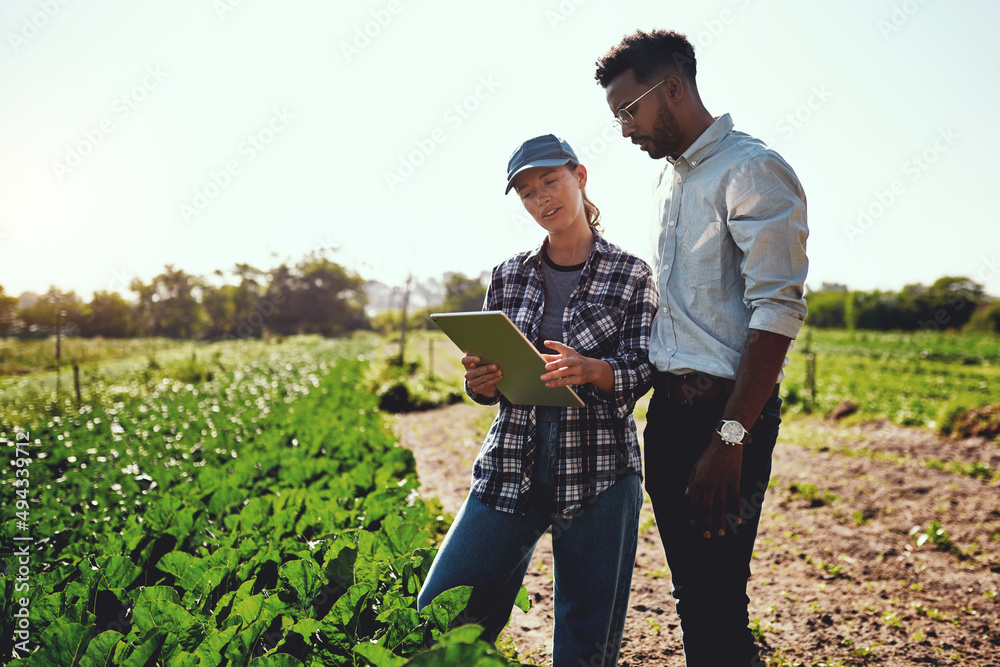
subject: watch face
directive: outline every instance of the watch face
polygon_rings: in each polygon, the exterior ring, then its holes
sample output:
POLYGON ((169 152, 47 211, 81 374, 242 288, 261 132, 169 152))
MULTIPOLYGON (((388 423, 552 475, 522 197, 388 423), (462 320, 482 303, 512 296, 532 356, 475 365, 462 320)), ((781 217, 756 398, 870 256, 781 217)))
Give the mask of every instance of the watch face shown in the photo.
POLYGON ((724 441, 734 443, 741 442, 745 434, 745 430, 739 422, 733 421, 729 421, 722 424, 720 431, 724 441))

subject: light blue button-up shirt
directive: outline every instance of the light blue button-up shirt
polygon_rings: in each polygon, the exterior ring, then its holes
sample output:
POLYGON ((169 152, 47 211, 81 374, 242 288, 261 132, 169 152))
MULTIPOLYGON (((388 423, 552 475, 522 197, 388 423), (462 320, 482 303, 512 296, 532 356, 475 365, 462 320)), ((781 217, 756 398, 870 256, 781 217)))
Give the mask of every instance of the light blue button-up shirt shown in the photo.
POLYGON ((808 235, 805 194, 793 170, 780 155, 759 140, 735 130, 729 114, 720 117, 676 160, 669 159, 654 190, 660 228, 654 255, 654 269, 661 298, 650 345, 650 358, 658 370, 678 374, 699 372, 734 379, 750 328, 773 332, 795 339, 805 318, 804 282, 807 272, 806 240, 808 235))

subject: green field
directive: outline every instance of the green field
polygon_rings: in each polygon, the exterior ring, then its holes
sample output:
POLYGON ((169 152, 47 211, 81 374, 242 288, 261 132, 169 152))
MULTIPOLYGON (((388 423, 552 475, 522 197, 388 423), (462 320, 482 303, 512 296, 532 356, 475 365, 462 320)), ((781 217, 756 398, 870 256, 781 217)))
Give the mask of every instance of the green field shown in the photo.
POLYGON ((454 627, 470 596, 470 588, 449 590, 418 614, 414 599, 433 557, 432 549, 448 525, 436 500, 420 498, 412 453, 398 446, 368 384, 376 357, 374 339, 328 340, 311 337, 274 343, 226 343, 206 360, 146 361, 137 374, 122 373, 87 385, 80 405, 73 396, 26 392, 4 397, 0 431, 8 457, 0 483, 4 499, 0 535, 9 549, 2 556, 0 618, 4 662, 18 649, 13 665, 146 665, 282 667, 340 665, 387 667, 436 664, 505 665, 509 662, 480 640, 478 626, 454 627))
POLYGON ((850 400, 858 406, 857 412, 848 419, 848 423, 876 418, 886 418, 897 424, 941 430, 946 428, 956 414, 997 401, 996 387, 1000 378, 1000 335, 962 335, 945 332, 882 332, 812 329, 803 331, 789 355, 790 362, 782 386, 786 412, 793 415, 809 411, 824 415, 844 400, 850 400), (806 383, 806 348, 815 355, 815 405, 809 404, 810 392, 806 383))
MULTIPOLYGON (((80 399, 67 381, 56 396, 51 371, 7 380, 0 401, 0 433, 9 455, 0 482, 5 499, 0 532, 5 544, 29 548, 25 558, 8 549, 2 559, 0 633, 9 640, 19 628, 27 634, 17 665, 146 665, 290 667, 301 665, 373 665, 377 667, 436 664, 503 665, 509 661, 478 639, 478 627, 455 628, 470 592, 460 588, 418 614, 414 599, 448 521, 435 500, 420 497, 412 453, 398 446, 372 388, 398 344, 371 336, 341 340, 297 336, 286 340, 164 345, 157 341, 132 341, 133 357, 93 344, 93 360, 83 366, 80 399), (30 609, 26 627, 17 616, 30 609)), ((933 333, 897 334, 817 330, 797 341, 783 386, 788 417, 825 413, 847 398, 859 406, 851 421, 885 417, 899 424, 940 430, 956 412, 989 404, 1000 369, 1000 339, 933 333), (816 398, 813 406, 805 380, 805 343, 816 358, 816 398)), ((423 369, 412 378, 434 378, 461 387, 460 353, 440 332, 419 332, 409 338, 405 358, 423 369)))
MULTIPOLYGON (((98 363, 119 359, 131 359, 139 357, 160 354, 168 350, 191 350, 203 345, 195 342, 157 338, 117 339, 62 337, 60 357, 64 366, 69 367, 75 362, 81 365, 98 363)), ((55 335, 41 340, 23 341, 12 338, 0 338, 0 378, 57 369, 57 344, 55 335)))

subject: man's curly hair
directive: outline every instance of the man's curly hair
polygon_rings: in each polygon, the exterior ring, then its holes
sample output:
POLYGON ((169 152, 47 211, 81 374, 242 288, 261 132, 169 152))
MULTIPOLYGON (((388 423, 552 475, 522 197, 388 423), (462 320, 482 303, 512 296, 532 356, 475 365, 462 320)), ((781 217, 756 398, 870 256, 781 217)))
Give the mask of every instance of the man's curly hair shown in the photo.
POLYGON ((648 83, 655 77, 665 71, 673 71, 694 83, 696 74, 696 61, 693 47, 684 34, 665 30, 654 30, 648 33, 638 29, 635 33, 626 36, 604 56, 597 60, 595 78, 604 88, 616 77, 628 69, 632 68, 638 81, 648 83))

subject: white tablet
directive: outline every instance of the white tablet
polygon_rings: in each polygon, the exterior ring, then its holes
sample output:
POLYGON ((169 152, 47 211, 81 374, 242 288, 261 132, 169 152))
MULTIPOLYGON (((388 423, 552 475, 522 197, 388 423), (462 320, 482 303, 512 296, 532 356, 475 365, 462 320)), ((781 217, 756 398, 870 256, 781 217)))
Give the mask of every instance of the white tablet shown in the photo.
POLYGON ((570 387, 547 388, 539 376, 545 373, 545 360, 534 346, 502 311, 476 311, 453 313, 434 313, 429 316, 464 353, 480 357, 483 364, 497 364, 503 372, 503 379, 496 385, 502 395, 514 405, 535 405, 565 407, 584 407, 584 403, 570 387))

